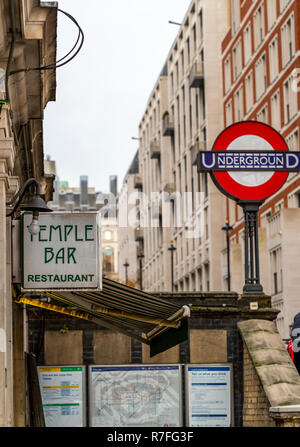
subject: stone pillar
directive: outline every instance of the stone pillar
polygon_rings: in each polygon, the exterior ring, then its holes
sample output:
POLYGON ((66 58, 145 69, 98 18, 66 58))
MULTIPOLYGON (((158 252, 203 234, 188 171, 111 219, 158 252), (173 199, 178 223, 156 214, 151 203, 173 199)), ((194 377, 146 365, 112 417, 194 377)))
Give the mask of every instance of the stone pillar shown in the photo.
POLYGON ((14 371, 13 370, 14 386, 14 427, 24 427, 26 420, 25 409, 26 405, 25 403, 26 399, 25 386, 25 363, 24 330, 24 310, 22 306, 14 303, 13 306, 13 338, 14 342, 13 349, 14 371))
POLYGON ((7 231, 6 204, 6 179, 0 176, 0 329, 2 340, 2 348, 0 352, 0 426, 11 426, 13 423, 13 406, 12 389, 13 385, 12 374, 12 307, 11 292, 10 288, 11 284, 6 281, 9 274, 10 269, 7 269, 7 253, 10 247, 10 235, 7 231))
POLYGON ((270 410, 270 416, 275 420, 276 426, 277 427, 300 427, 300 405, 290 405, 288 406, 284 406, 270 407, 269 412, 270 410))
MULTIPOLYGON (((0 132, 0 426, 13 426, 13 413, 14 409, 13 402, 13 330, 12 323, 13 319, 12 312, 11 262, 11 219, 6 217, 6 203, 15 192, 15 189, 18 184, 15 177, 9 177, 13 170, 15 152, 13 139, 11 136, 6 138, 1 138, 2 134, 0 132)), ((7 113, 7 108, 4 108, 1 116, 0 125, 0 130, 5 129, 9 130, 7 113)))

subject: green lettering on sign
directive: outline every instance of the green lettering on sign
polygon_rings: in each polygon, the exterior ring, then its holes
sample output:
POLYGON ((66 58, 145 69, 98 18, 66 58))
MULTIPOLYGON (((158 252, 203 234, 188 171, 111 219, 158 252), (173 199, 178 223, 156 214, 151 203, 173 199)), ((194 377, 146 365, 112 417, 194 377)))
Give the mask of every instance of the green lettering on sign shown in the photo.
POLYGON ((61 243, 62 239, 62 232, 61 225, 53 226, 55 225, 50 225, 49 236, 49 241, 52 241, 52 232, 58 230, 59 232, 59 240, 61 243))

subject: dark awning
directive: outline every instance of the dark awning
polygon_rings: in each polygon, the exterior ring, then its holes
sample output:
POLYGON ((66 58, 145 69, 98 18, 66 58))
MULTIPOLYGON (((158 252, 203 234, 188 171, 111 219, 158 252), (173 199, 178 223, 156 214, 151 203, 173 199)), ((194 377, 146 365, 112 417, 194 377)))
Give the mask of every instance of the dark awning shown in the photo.
POLYGON ((190 310, 188 306, 179 304, 153 295, 103 277, 102 291, 82 291, 78 290, 66 291, 48 291, 43 294, 52 299, 50 303, 47 303, 30 298, 34 295, 27 293, 23 294, 19 301, 31 305, 47 308, 56 312, 67 313, 79 318, 84 318, 99 325, 119 332, 150 345, 151 356, 161 352, 187 339, 187 323, 186 318, 190 316, 190 310), (69 307, 63 308, 50 304, 58 301, 69 307), (71 311, 76 309, 76 313, 71 311))

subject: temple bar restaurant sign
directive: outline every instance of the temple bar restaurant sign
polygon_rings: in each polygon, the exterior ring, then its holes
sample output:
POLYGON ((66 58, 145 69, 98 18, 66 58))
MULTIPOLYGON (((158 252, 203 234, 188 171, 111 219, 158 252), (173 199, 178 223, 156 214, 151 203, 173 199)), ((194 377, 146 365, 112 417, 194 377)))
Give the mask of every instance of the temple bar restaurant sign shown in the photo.
POLYGON ((68 289, 101 290, 102 279, 101 266, 101 248, 100 215, 96 212, 69 212, 65 213, 55 212, 46 214, 41 213, 39 219, 40 231, 35 236, 29 233, 28 228, 32 219, 31 213, 23 213, 22 218, 21 232, 22 250, 21 257, 22 289, 27 290, 63 290, 68 289))
POLYGON ((199 172, 209 172, 215 184, 222 193, 235 200, 244 202, 263 201, 278 191, 286 182, 289 172, 300 172, 300 152, 290 152, 284 139, 276 130, 266 124, 254 121, 243 121, 227 127, 216 139, 211 151, 198 153, 197 163, 199 172))

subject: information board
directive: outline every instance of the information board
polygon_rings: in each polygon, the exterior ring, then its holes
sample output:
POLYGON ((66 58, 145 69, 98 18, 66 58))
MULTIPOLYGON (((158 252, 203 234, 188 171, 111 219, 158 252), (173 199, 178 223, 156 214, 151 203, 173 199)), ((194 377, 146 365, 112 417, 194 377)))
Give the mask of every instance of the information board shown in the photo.
POLYGON ((86 373, 85 366, 38 366, 38 372, 45 422, 47 427, 82 427, 86 426, 86 405, 85 403, 86 399, 85 382, 86 373))
POLYGON ((185 369, 187 402, 186 409, 186 425, 190 427, 228 427, 232 425, 232 390, 231 365, 223 364, 221 365, 186 365, 185 369))
POLYGON ((54 212, 52 213, 41 213, 39 217, 39 233, 34 235, 29 233, 28 228, 32 219, 32 213, 22 213, 21 238, 22 257, 21 255, 22 290, 63 290, 67 289, 100 290, 102 286, 101 255, 101 241, 100 214, 96 212, 54 212))
POLYGON ((182 395, 181 384, 182 376, 181 365, 147 365, 139 366, 89 366, 89 425, 93 427, 163 427, 175 427, 182 426, 182 395))

